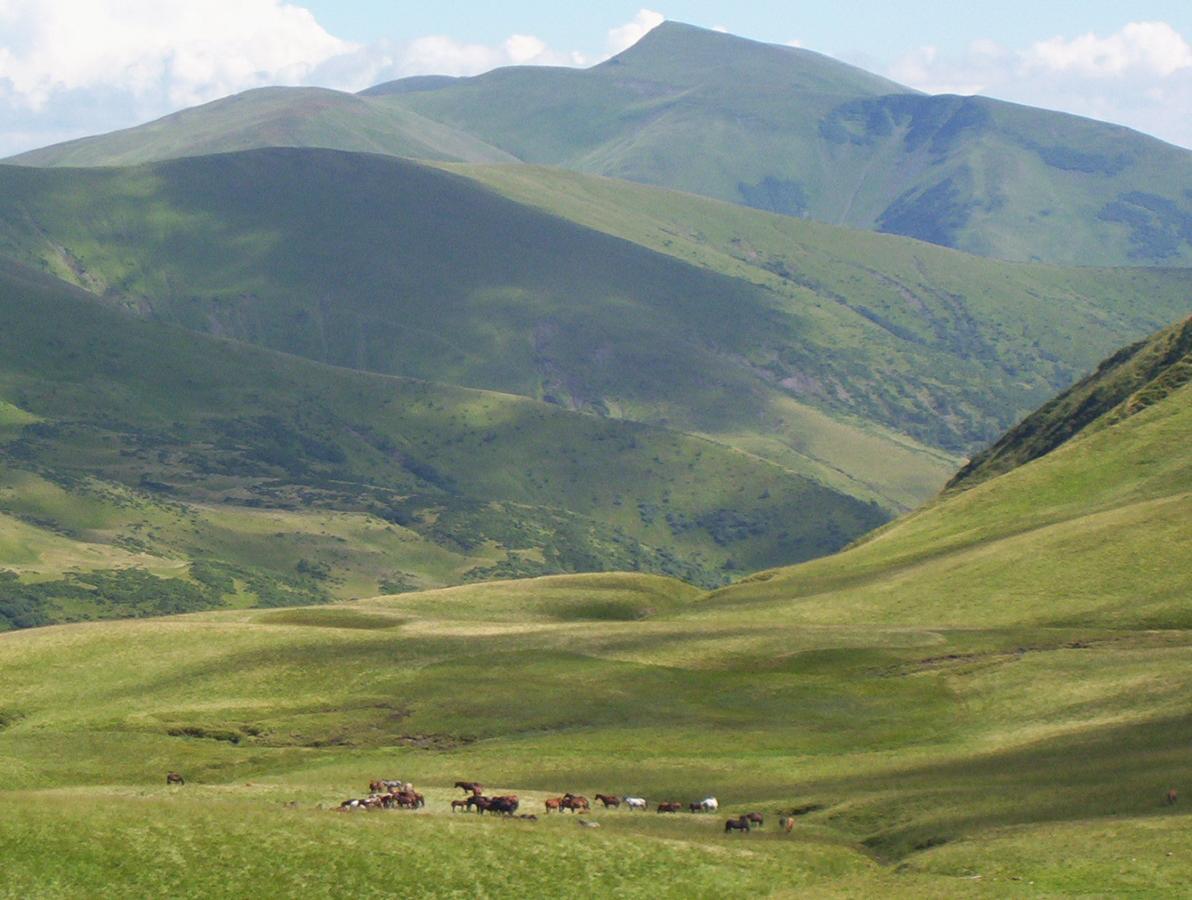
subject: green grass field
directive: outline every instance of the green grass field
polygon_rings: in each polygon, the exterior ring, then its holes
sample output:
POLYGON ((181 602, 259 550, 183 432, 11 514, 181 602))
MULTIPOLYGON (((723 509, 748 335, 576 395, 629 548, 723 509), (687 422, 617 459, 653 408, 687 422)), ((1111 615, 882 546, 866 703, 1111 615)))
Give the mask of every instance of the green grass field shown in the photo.
POLYGON ((632 574, 580 575, 466 586, 313 608, 230 610, 136 621, 91 623, 0 634, 0 795, 6 893, 11 896, 341 894, 713 896, 737 889, 769 896, 1179 896, 1192 881, 1187 854, 1192 623, 1189 619, 1189 390, 1187 385, 1122 420, 1090 429, 1042 458, 931 505, 838 556, 767 573, 709 595, 661 577, 632 574), (506 822, 450 812, 456 779, 481 780, 491 792, 517 792, 530 812, 553 794, 609 792, 690 801, 714 794, 722 805, 717 816, 594 810, 585 829, 566 816, 506 822), (337 813, 332 808, 379 777, 410 779, 429 797, 419 812, 337 813), (724 835, 724 816, 751 810, 767 816, 764 830, 724 835), (791 835, 775 828, 778 811, 800 811, 791 835), (164 786, 169 769, 185 773, 185 787, 164 786), (1182 792, 1178 805, 1164 803, 1173 785, 1182 792))

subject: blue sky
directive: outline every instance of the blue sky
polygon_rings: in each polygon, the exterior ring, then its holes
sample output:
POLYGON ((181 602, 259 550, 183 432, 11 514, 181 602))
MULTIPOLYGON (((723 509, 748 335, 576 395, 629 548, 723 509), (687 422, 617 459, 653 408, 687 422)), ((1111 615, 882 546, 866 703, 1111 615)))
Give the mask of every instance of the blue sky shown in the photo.
MULTIPOLYGON (((1002 0, 998 3, 928 0, 850 0, 842 3, 801 0, 759 2, 712 0, 645 3, 670 19, 708 27, 722 26, 741 36, 777 43, 795 40, 821 52, 891 59, 924 43, 959 50, 974 40, 989 39, 1014 47, 1059 35, 1071 37, 1088 32, 1112 33, 1131 21, 1165 21, 1192 40, 1192 0, 1156 0, 1147 3, 1123 0, 1002 0)), ((425 5, 367 0, 353 2, 320 1, 304 3, 330 32, 363 43, 381 37, 402 40, 428 34, 446 34, 463 41, 495 43, 514 33, 535 34, 552 47, 598 54, 608 30, 632 19, 642 6, 642 2, 604 2, 597 4, 573 4, 562 13, 560 3, 547 0, 508 0, 500 4, 468 3, 425 5)))
POLYGON ((846 3, 689 0, 564 5, 544 0, 426 4, 349 0, 0 0, 0 156, 78 136, 125 127, 238 91, 268 84, 314 84, 348 91, 413 73, 473 74, 507 64, 592 65, 628 45, 664 18, 724 29, 749 38, 777 43, 796 42, 930 93, 976 93, 1122 123, 1192 148, 1192 0, 1002 0, 998 3, 853 0, 846 3))

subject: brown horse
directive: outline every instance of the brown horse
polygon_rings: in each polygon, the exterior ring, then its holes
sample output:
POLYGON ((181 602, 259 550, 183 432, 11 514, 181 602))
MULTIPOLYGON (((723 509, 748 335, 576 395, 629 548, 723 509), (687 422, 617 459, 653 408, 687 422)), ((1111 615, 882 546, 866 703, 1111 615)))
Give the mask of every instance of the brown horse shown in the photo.
POLYGON ((489 803, 488 810, 490 813, 511 816, 516 812, 519 806, 519 801, 516 795, 508 795, 497 797, 489 798, 489 803))
POLYGON ((743 831, 747 833, 751 830, 750 820, 748 816, 742 816, 736 819, 730 819, 726 820, 724 831, 728 833, 734 830, 743 831))
POLYGON ((677 813, 683 809, 683 803, 676 801, 662 801, 658 803, 657 812, 660 813, 677 813))
POLYGON ((451 808, 453 813, 459 810, 467 811, 468 802, 464 799, 455 799, 450 802, 451 808))
POLYGON ((791 833, 793 829, 795 822, 794 818, 790 816, 786 816, 781 819, 781 825, 786 833, 791 833))
POLYGON ((553 798, 549 798, 544 801, 545 809, 545 813, 556 812, 560 812, 561 810, 563 799, 562 797, 557 797, 553 798))
POLYGON ((185 783, 182 775, 176 772, 172 771, 167 773, 166 780, 167 785, 182 785, 185 783))
POLYGON ((1166 803, 1169 805, 1175 805, 1178 800, 1178 794, 1175 787, 1171 787, 1167 793, 1166 798, 1166 803))
POLYGON ((621 804, 621 798, 615 795, 605 795, 597 793, 594 796, 596 800, 601 802, 605 808, 618 808, 621 804))
POLYGON ((741 817, 746 820, 760 828, 764 827, 764 820, 762 814, 757 812, 750 812, 741 817))
POLYGON ((568 809, 573 812, 586 811, 590 811, 590 803, 587 798, 581 795, 574 795, 569 793, 565 794, 560 805, 561 809, 568 809))
POLYGON ((481 795, 483 791, 483 784, 476 782, 458 781, 454 783, 454 787, 460 788, 466 792, 470 792, 475 796, 481 795))

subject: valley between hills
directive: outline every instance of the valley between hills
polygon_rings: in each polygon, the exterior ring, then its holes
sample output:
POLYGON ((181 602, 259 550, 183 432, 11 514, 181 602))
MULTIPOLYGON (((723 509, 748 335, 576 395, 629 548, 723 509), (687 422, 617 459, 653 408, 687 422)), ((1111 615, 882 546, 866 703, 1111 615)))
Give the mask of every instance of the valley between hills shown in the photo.
POLYGON ((929 97, 817 54, 668 23, 593 69, 509 68, 468 79, 412 78, 352 94, 299 87, 253 90, 128 130, 34 151, 0 163, 0 823, 0 897, 456 895, 794 896, 1178 896, 1192 884, 1187 818, 1192 789, 1192 241, 1192 153, 1114 126, 978 98, 929 97), (340 811, 379 778, 413 783, 427 803, 419 809, 340 811), (454 812, 460 778, 519 799, 518 817, 454 812), (649 809, 549 813, 546 800, 567 793, 645 797, 649 809), (753 812, 765 825, 728 834, 724 819, 753 812), (713 796, 716 813, 686 811, 713 796))

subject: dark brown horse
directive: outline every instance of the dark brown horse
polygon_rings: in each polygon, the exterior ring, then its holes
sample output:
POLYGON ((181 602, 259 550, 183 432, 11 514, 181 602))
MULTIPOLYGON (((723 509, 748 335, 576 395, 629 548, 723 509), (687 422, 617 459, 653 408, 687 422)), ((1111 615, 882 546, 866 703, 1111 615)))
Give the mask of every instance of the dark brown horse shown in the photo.
POLYGON ((741 817, 747 819, 750 823, 760 828, 764 826, 764 820, 762 814, 758 812, 750 812, 741 817))
POLYGON ((728 833, 735 830, 743 831, 747 833, 751 830, 750 820, 748 816, 742 816, 736 819, 730 819, 726 820, 724 831, 728 833))
POLYGON ((452 812, 459 810, 467 811, 468 801, 463 799, 456 799, 450 801, 452 812))
POLYGON ((488 812, 501 815, 512 816, 517 810, 519 806, 519 801, 516 795, 507 795, 498 797, 489 798, 488 812))
POLYGON ((683 809, 683 803, 676 801, 662 801, 658 803, 657 812, 660 813, 677 813, 683 809))
POLYGON ((454 787, 460 788, 466 792, 470 792, 475 796, 481 795, 483 791, 483 784, 476 782, 458 781, 454 783, 454 787))
POLYGON ((597 793, 594 796, 596 800, 601 802, 605 808, 618 808, 621 804, 621 798, 615 795, 605 795, 597 793))
POLYGON ((167 785, 182 785, 185 783, 182 775, 176 772, 172 771, 167 773, 166 780, 167 785))

